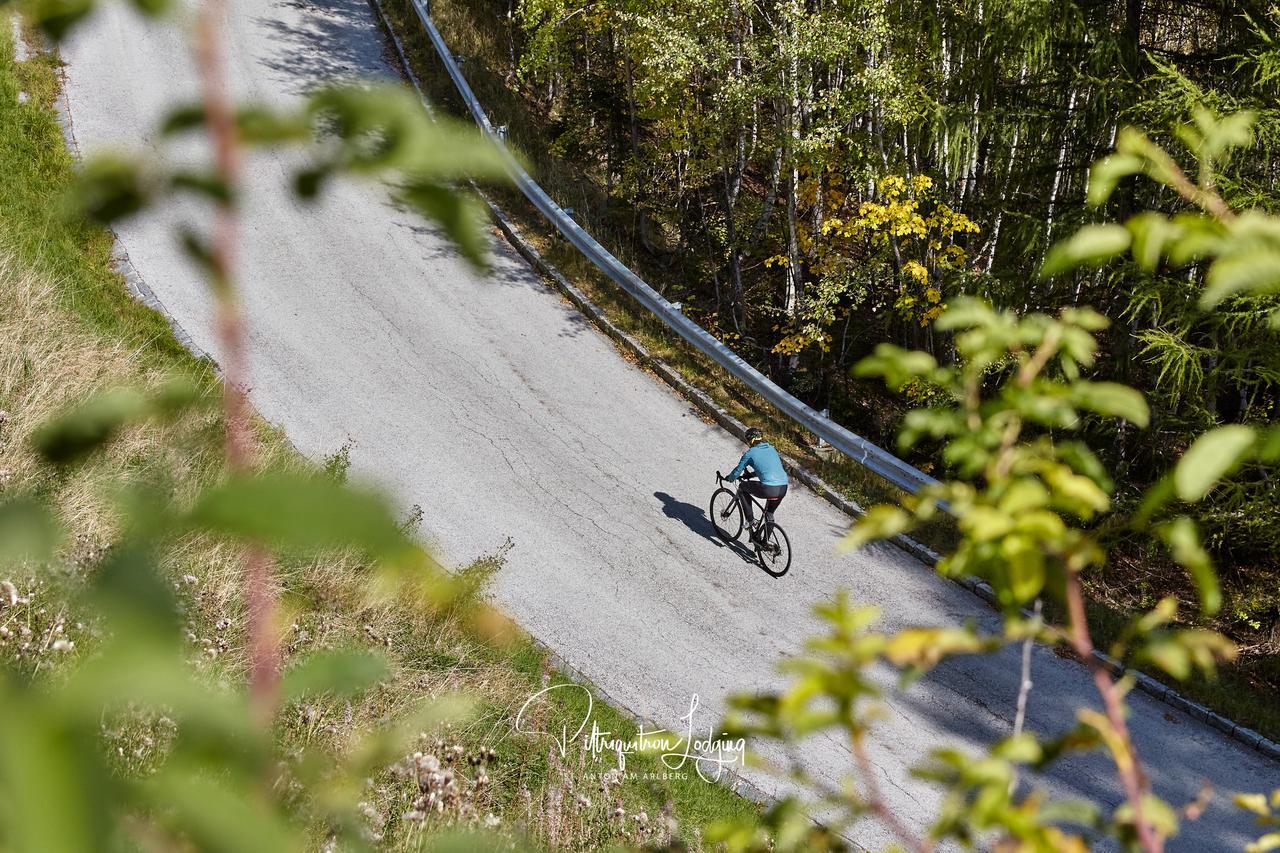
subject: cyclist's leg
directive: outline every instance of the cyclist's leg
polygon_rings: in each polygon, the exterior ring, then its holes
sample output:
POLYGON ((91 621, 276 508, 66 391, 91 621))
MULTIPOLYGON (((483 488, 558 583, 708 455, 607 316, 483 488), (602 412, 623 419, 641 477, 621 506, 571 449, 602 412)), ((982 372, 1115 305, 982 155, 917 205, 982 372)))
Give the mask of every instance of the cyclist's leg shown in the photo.
POLYGON ((750 496, 763 497, 762 490, 764 487, 757 481, 748 481, 744 480, 739 482, 739 495, 748 526, 754 525, 754 506, 750 496))
POLYGON ((770 493, 766 497, 765 509, 766 520, 772 524, 774 514, 786 495, 789 488, 786 485, 778 487, 768 487, 770 493))

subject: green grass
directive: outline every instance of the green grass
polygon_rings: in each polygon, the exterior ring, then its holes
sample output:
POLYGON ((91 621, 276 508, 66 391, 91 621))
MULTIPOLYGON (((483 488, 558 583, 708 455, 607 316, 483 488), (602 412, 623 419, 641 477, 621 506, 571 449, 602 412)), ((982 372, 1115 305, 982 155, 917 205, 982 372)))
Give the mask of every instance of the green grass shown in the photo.
MULTIPOLYGON (((509 142, 522 153, 540 183, 555 198, 578 207, 575 216, 605 246, 659 289, 676 297, 685 283, 650 262, 635 247, 635 237, 627 231, 627 213, 616 209, 589 170, 552 150, 547 116, 523 95, 512 71, 508 28, 516 26, 503 16, 504 8, 479 0, 433 0, 431 15, 452 50, 466 59, 464 74, 494 123, 508 125, 509 142)), ((609 319, 740 421, 762 424, 779 447, 860 506, 900 502, 902 493, 865 469, 846 460, 819 456, 812 447, 813 439, 719 368, 666 330, 660 322, 638 306, 563 239, 551 235, 541 216, 515 188, 498 186, 484 190, 519 226, 522 236, 602 309, 609 319)), ((1199 678, 1170 684, 1192 699, 1271 738, 1280 740, 1280 656, 1256 655, 1222 668, 1216 682, 1199 678)), ((383 4, 431 101, 456 115, 468 117, 410 7, 401 0, 386 0, 383 4)), ((1120 636, 1136 604, 1125 599, 1123 577, 1107 577, 1094 590, 1100 599, 1118 597, 1123 604, 1115 607, 1094 601, 1090 609, 1096 644, 1104 650, 1120 636)), ((955 542, 956 531, 950 520, 942 520, 912 536, 942 554, 955 542)))
MULTIPOLYGON (((223 474, 221 414, 207 407, 171 423, 140 426, 119 438, 103 458, 72 474, 52 474, 41 468, 27 444, 32 431, 53 412, 105 385, 125 383, 147 386, 177 372, 193 376, 212 397, 219 391, 214 370, 179 346, 163 317, 130 299, 123 280, 111 267, 111 235, 65 218, 60 200, 73 180, 73 160, 65 149, 53 106, 58 87, 57 62, 46 54, 15 65, 7 27, 0 29, 0 409, 8 414, 0 423, 0 489, 30 490, 54 507, 75 536, 63 558, 70 581, 101 557, 117 532, 108 494, 120 479, 148 478, 169 484, 176 502, 188 498, 223 474), (19 89, 32 97, 19 105, 19 89)), ((344 644, 371 645, 386 652, 394 676, 356 701, 321 700, 285 709, 276 728, 282 751, 321 740, 337 750, 423 696, 462 689, 479 700, 477 715, 405 746, 405 753, 457 748, 466 756, 490 748, 498 754, 489 785, 470 792, 467 806, 428 820, 428 828, 474 824, 492 813, 512 843, 585 850, 619 842, 661 842, 668 836, 659 815, 669 812, 683 841, 697 848, 699 827, 718 819, 754 813, 758 806, 698 777, 623 780, 603 796, 598 776, 602 767, 580 760, 575 746, 561 762, 545 738, 514 731, 514 717, 529 696, 559 679, 541 648, 523 633, 501 646, 479 640, 447 613, 425 613, 405 603, 371 609, 364 591, 364 565, 348 554, 318 560, 279 559, 276 570, 294 626, 286 639, 289 657, 344 644), (630 816, 646 813, 644 825, 630 816), (628 817, 614 817, 619 804, 628 817)), ((233 550, 194 536, 173 544, 165 563, 184 599, 194 666, 211 679, 234 683, 244 679, 245 618, 239 595, 239 565, 233 550)), ((78 655, 93 651, 92 614, 79 613, 66 588, 51 577, 22 580, 31 602, 4 611, 5 625, 26 624, 39 636, 61 619, 78 655)), ((419 830, 400 818, 418 791, 389 768, 374 779, 364 797, 393 850, 416 847, 419 830)), ((155 762, 173 733, 146 715, 114 722, 104 733, 122 773, 143 771, 155 762)), ((340 447, 325 467, 300 458, 282 435, 261 424, 259 434, 262 465, 319 469, 341 477, 346 466, 340 447)), ((555 691, 538 719, 546 730, 575 729, 587 711, 581 691, 555 691)), ((0 638, 0 661, 27 673, 57 670, 62 658, 49 649, 20 650, 15 641, 0 638)), ((592 716, 599 726, 627 739, 637 726, 596 697, 592 716)), ((654 756, 636 756, 627 765, 638 774, 660 776, 663 768, 654 756)), ((502 563, 499 554, 468 569, 482 580, 502 563)), ((319 848, 325 827, 313 827, 319 848)))
POLYGON ((40 52, 15 67, 7 16, 4 39, 0 43, 0 63, 7 69, 0 82, 0 158, 0 240, 22 265, 59 282, 58 301, 91 327, 139 347, 143 358, 174 367, 205 372, 171 334, 165 319, 130 298, 122 278, 111 266, 112 237, 107 231, 65 217, 61 202, 73 176, 73 159, 64 144, 53 106, 59 90, 59 62, 53 54, 40 52), (29 94, 29 104, 16 104, 19 89, 29 94))

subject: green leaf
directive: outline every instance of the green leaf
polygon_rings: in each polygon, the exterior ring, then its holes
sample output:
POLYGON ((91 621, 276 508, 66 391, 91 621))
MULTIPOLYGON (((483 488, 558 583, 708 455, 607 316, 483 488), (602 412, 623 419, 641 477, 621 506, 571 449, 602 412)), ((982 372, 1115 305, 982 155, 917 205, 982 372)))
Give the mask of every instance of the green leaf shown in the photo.
POLYGON ((1197 110, 1195 118, 1204 136, 1206 154, 1215 160, 1230 149, 1250 147, 1255 140, 1253 128, 1257 120, 1257 114, 1251 111, 1241 111, 1220 119, 1215 118, 1209 110, 1197 110))
POLYGON ((157 17, 167 13, 171 7, 171 0, 132 0, 133 6, 144 15, 150 17, 157 17))
POLYGON ((1196 585, 1201 604, 1202 613, 1207 616, 1215 615, 1221 607, 1221 594, 1218 580, 1209 555, 1202 546, 1198 529, 1193 520, 1184 516, 1160 526, 1157 531, 1168 546, 1175 560, 1187 569, 1196 585))
POLYGON ((1090 332, 1097 332, 1107 329, 1111 324, 1109 319, 1104 315, 1089 307, 1069 307, 1061 309, 1060 318, 1063 323, 1090 332))
POLYGON ((81 169, 71 189, 70 206, 76 213, 105 226, 132 215, 147 207, 155 199, 156 189, 153 179, 147 174, 139 162, 119 155, 99 155, 87 161, 81 169))
POLYGON ((399 188, 396 194, 400 200, 412 206, 429 219, 440 225, 470 263, 477 268, 483 268, 487 246, 485 227, 488 223, 487 209, 474 196, 461 194, 457 189, 423 182, 417 182, 399 188))
POLYGON ((448 693, 435 698, 418 700, 411 709, 390 722, 386 722, 370 730, 347 750, 344 763, 352 778, 363 778, 376 768, 381 768, 404 755, 405 747, 423 732, 433 730, 445 723, 459 723, 475 713, 477 705, 475 698, 463 693, 448 693))
MULTIPOLYGON (((1143 818, 1163 837, 1175 837, 1178 833, 1178 820, 1176 812, 1165 802, 1152 794, 1144 794, 1141 801, 1143 818)), ((1133 810, 1129 802, 1124 802, 1115 810, 1114 819, 1117 823, 1126 824, 1131 824, 1134 819, 1133 810)))
POLYGON ((884 657, 895 666, 901 668, 910 666, 923 671, 935 666, 946 657, 992 650, 1000 644, 997 640, 980 638, 971 628, 911 628, 902 630, 890 637, 883 651, 884 657))
POLYGON ((100 742, 91 737, 87 726, 69 725, 61 707, 31 691, 7 689, 10 678, 0 682, 0 725, 5 735, 0 755, 0 772, 4 781, 4 845, 8 850, 53 851, 84 853, 103 849, 103 840, 111 835, 112 819, 108 805, 122 794, 115 780, 102 768, 100 742))
POLYGON ((198 849, 212 853, 280 853, 304 850, 303 838, 289 824, 283 815, 267 807, 268 800, 257 785, 236 785, 228 780, 217 779, 197 766, 173 766, 147 780, 145 786, 160 820, 178 834, 191 840, 198 849))
POLYGON ((898 389, 911 380, 930 373, 937 368, 937 362, 932 356, 924 352, 907 350, 892 344, 881 343, 877 346, 873 355, 860 361, 854 368, 855 375, 864 377, 881 376, 889 387, 898 389))
POLYGON ((1044 750, 1035 736, 1028 733, 1023 733, 1005 739, 997 743, 991 750, 993 756, 1008 761, 1019 764, 1036 764, 1043 758, 1044 750))
POLYGON ((180 378, 169 382, 149 395, 130 388, 117 388, 97 393, 85 402, 58 416, 38 429, 32 437, 33 446, 49 462, 60 465, 74 464, 108 443, 126 426, 151 416, 170 417, 184 410, 199 399, 198 389, 188 381, 180 378))
POLYGON ((69 34, 70 30, 90 13, 94 6, 94 0, 36 0, 28 6, 28 14, 33 23, 48 37, 55 42, 60 42, 69 34))
POLYGON ((1081 266, 1099 266, 1111 260, 1129 248, 1132 242, 1132 235, 1124 226, 1113 224, 1085 226, 1070 238, 1060 242, 1050 251, 1040 272, 1041 278, 1048 278, 1081 266))
POLYGON ((1051 465, 1046 468, 1043 474, 1044 480, 1051 487, 1055 506, 1059 506, 1086 520, 1097 513, 1106 511, 1110 505, 1108 494, 1090 477, 1077 474, 1065 465, 1051 465))
MULTIPOLYGON (((261 104, 249 104, 237 108, 235 119, 241 142, 247 145, 272 145, 290 142, 304 142, 311 138, 312 131, 305 115, 294 112, 282 113, 261 104)), ((161 132, 166 135, 175 135, 203 128, 206 120, 205 106, 198 102, 177 108, 167 115, 161 127, 161 132)))
POLYGON ((1171 265, 1180 266, 1219 255, 1223 252, 1227 233, 1224 225, 1213 217, 1193 211, 1183 211, 1172 217, 1172 225, 1180 231, 1176 239, 1167 244, 1166 252, 1171 265))
POLYGON ((1180 225, 1161 214, 1153 212, 1144 212, 1127 220, 1126 226, 1133 236, 1132 254, 1136 262, 1144 269, 1150 271, 1155 270, 1166 253, 1167 247, 1178 239, 1184 233, 1180 225))
POLYGON ((987 301, 975 297, 963 296, 951 301, 948 308, 935 322, 935 328, 946 331, 974 328, 989 325, 997 320, 998 315, 987 301))
POLYGON ((308 551, 353 547, 377 557, 401 556, 415 548, 402 531, 388 503, 381 496, 337 484, 327 477, 284 473, 273 473, 252 477, 237 478, 203 493, 189 517, 189 522, 196 527, 246 540, 308 551))
POLYGON ((1070 385, 1071 399, 1076 406, 1106 417, 1120 417, 1141 428, 1145 428, 1149 424, 1150 411, 1144 396, 1140 391, 1122 384, 1110 382, 1092 382, 1081 380, 1070 385))
POLYGON ((113 439, 124 426, 144 416, 148 410, 147 399, 140 393, 131 389, 120 388, 99 393, 81 405, 45 424, 36 431, 32 439, 35 449, 48 461, 55 464, 66 465, 78 462, 113 439))
POLYGON ((1237 649, 1231 641, 1216 632, 1202 629, 1186 629, 1176 631, 1156 632, 1149 636, 1141 650, 1140 657, 1149 661, 1180 681, 1190 677, 1194 669, 1198 669, 1210 678, 1214 677, 1218 662, 1235 660, 1237 649))
POLYGON ((976 542, 984 542, 1001 538, 1014 529, 1014 520, 1012 514, 993 507, 978 505, 964 513, 960 521, 961 528, 967 537, 976 542))
POLYGON ((953 409, 941 408, 929 408, 925 409, 913 409, 905 414, 899 436, 899 445, 904 449, 910 449, 923 437, 940 438, 963 431, 965 427, 963 413, 953 409))
POLYGON ((913 521, 910 515, 901 509, 890 505, 878 505, 869 509, 852 527, 839 545, 839 549, 843 552, 855 550, 873 541, 890 538, 904 533, 912 527, 913 521))
POLYGON ((335 86, 317 91, 309 100, 307 109, 313 120, 328 129, 341 144, 342 161, 347 169, 366 172, 398 173, 412 179, 435 183, 470 178, 499 178, 507 176, 507 161, 498 149, 473 126, 429 117, 415 94, 403 86, 391 84, 335 86))
POLYGON ((1256 293, 1271 293, 1280 288, 1280 246, 1258 246, 1221 257, 1211 265, 1206 276, 1206 287, 1199 301, 1202 308, 1211 309, 1228 297, 1244 291, 1256 293))
POLYGON ((264 105, 250 104, 237 109, 236 119, 241 141, 248 145, 259 146, 276 145, 293 142, 303 142, 311 138, 311 130, 304 116, 294 113, 280 113, 264 105))
POLYGON ((1220 480, 1236 470, 1253 447, 1256 439, 1255 430, 1243 425, 1229 425, 1217 428, 1199 437, 1177 463, 1174 474, 1174 480, 1177 497, 1185 501, 1197 501, 1205 497, 1220 480))
POLYGON ((0 504, 0 565, 10 562, 29 561, 39 562, 48 559, 60 543, 61 533, 59 526, 47 510, 32 500, 20 498, 0 504))
POLYGON ((1045 556, 1039 544, 1030 537, 1020 534, 1012 534, 1004 537, 1000 543, 1000 553, 1007 582, 1003 584, 999 583, 1002 578, 996 577, 993 584, 997 597, 1005 607, 1020 606, 1035 598, 1043 589, 1046 576, 1045 556))
POLYGON ((189 192, 219 204, 230 205, 235 199, 235 194, 232 188, 219 175, 207 172, 179 171, 172 174, 170 178, 171 189, 189 192))
POLYGON ((390 676, 390 669, 385 656, 358 649, 335 649, 316 653, 290 668, 282 679, 281 690, 286 701, 294 701, 309 695, 328 694, 343 698, 354 698, 390 676))
POLYGON ((1139 156, 1128 154, 1114 154, 1097 161, 1091 169, 1088 188, 1088 203, 1093 206, 1100 206, 1109 200, 1115 188, 1122 179, 1142 172, 1146 161, 1139 156))
POLYGON ((203 104, 196 102, 172 109, 165 117, 160 126, 160 133, 165 136, 174 135, 204 127, 206 115, 206 110, 203 104))

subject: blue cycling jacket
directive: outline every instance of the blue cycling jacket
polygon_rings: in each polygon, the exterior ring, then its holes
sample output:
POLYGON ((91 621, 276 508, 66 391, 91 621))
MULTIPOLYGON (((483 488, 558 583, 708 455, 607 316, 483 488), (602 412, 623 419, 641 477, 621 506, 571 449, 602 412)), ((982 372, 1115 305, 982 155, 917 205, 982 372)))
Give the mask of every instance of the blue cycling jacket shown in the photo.
POLYGON ((789 485, 789 479, 778 453, 774 447, 767 442, 760 442, 745 452, 736 467, 727 478, 730 482, 737 480, 749 466, 763 485, 778 486, 789 485))

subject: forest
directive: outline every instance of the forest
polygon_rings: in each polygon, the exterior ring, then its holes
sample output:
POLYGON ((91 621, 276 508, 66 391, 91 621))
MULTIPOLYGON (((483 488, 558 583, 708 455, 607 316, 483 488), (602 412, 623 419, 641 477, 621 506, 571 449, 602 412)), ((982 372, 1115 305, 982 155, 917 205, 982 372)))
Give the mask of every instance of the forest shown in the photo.
MULTIPOLYGON (((1116 262, 1046 278, 1038 275, 1053 245, 1089 222, 1125 219, 1140 211, 1180 212, 1189 204, 1167 187, 1126 180, 1104 208, 1086 205, 1090 166, 1113 149, 1124 127, 1140 127, 1160 143, 1177 146, 1198 113, 1256 115, 1254 143, 1221 165, 1211 180, 1231 206, 1275 210, 1280 113, 1280 12, 1269 2, 1152 2, 1148 0, 880 2, 601 2, 526 0, 519 3, 437 3, 446 35, 474 58, 466 71, 544 183, 578 218, 692 316, 802 400, 891 449, 904 412, 938 397, 928 383, 911 383, 897 396, 853 375, 852 367, 886 341, 954 362, 954 342, 931 326, 950 301, 969 294, 1024 313, 1090 305, 1112 321, 1103 341, 1098 374, 1143 390, 1153 407, 1150 428, 1090 426, 1090 440, 1115 475, 1118 501, 1134 504, 1200 432, 1224 424, 1270 424, 1276 419, 1280 356, 1267 317, 1276 300, 1270 295, 1241 295, 1210 314, 1197 307, 1206 265, 1116 262)), ((1219 622, 1254 656, 1266 656, 1280 641, 1280 584, 1276 584, 1280 502, 1269 475, 1259 466, 1192 509, 1222 570, 1230 601, 1219 622)), ((1098 582, 1097 594, 1127 607, 1147 605, 1170 591, 1188 595, 1183 571, 1136 540, 1098 582)), ((939 471, 938 446, 925 441, 900 451, 924 470, 939 471)))
MULTIPOLYGON (((1280 212, 1276 210, 1280 8, 1264 2, 884 0, 442 0, 354 4, 346 21, 329 4, 258 2, 262 18, 214 0, 193 7, 184 48, 165 0, 134 0, 119 19, 92 18, 97 0, 32 0, 0 39, 0 731, 0 850, 710 850, 981 849, 1079 853, 1089 849, 1280 849, 1280 790, 1272 787, 1280 724, 1280 585, 1278 579, 1280 212), (687 735, 651 727, 500 607, 490 582, 521 558, 513 539, 466 564, 435 552, 441 501, 466 501, 465 489, 407 506, 360 469, 358 438, 319 453, 255 410, 254 335, 277 331, 244 295, 292 282, 244 263, 270 237, 323 240, 321 198, 341 182, 373 183, 340 211, 343 237, 365 216, 375 250, 408 213, 416 248, 374 286, 417 300, 504 281, 490 198, 518 204, 504 153, 459 121, 420 27, 436 23, 511 146, 566 209, 691 316, 799 397, 936 476, 919 493, 861 494, 824 540, 850 567, 805 579, 749 576, 728 591, 668 531, 713 554, 731 541, 700 507, 648 509, 675 551, 643 580, 675 598, 674 577, 749 608, 667 621, 654 658, 628 647, 610 687, 648 661, 731 647, 718 691, 720 734, 765 752, 728 785, 665 772, 696 743, 691 696, 687 735), (76 85, 57 46, 79 28, 97 48, 125 30, 150 47, 154 89, 189 52, 195 92, 136 127, 148 145, 80 154, 65 124, 76 85), (171 277, 206 300, 218 361, 185 348, 167 317, 138 299, 119 230, 155 214, 194 275, 171 277), (300 89, 243 101, 234 84, 253 51, 289 36, 321 57, 300 89), (591 719, 624 741, 670 733, 624 765, 566 752, 591 719), (929 559, 936 574, 985 591, 981 602, 881 543, 943 523, 950 536, 929 559), (288 203, 262 228, 249 186, 269 171, 288 203), (336 67, 357 54, 383 72, 399 58, 411 82, 346 78, 336 67), (748 624, 771 643, 756 650, 730 623, 748 624), (372 32, 382 54, 348 50, 372 32), (761 777, 788 785, 740 796, 761 777), (865 582, 882 559, 894 582, 865 582), (758 652, 780 676, 759 678, 758 652)), ((578 331, 588 321, 549 301, 579 351, 528 344, 499 367, 534 389, 523 369, 610 350, 578 331)), ((660 608, 619 591, 589 603, 605 634, 624 633, 660 608)), ((633 419, 660 439, 671 425, 729 444, 695 409, 650 419, 651 401, 633 419)), ((574 282, 590 276, 544 224, 512 214, 574 282)), ((644 527, 582 529, 569 487, 556 497, 575 520, 567 539, 632 541, 644 527)), ((537 575, 542 585, 609 578, 594 555, 537 575)), ((474 385, 447 401, 429 369, 407 391, 460 407, 471 434, 474 385)), ((396 469, 435 455, 464 471, 471 455, 430 435, 429 454, 392 455, 396 469)), ((589 387, 566 427, 577 431, 610 388, 589 387)), ((656 355, 634 367, 678 364, 679 350, 650 335, 656 355)), ((776 418, 765 422, 788 452, 808 439, 776 418)), ((602 329, 628 309, 615 292, 592 319, 602 329)), ((563 436, 518 402, 506 417, 563 436)), ((507 279, 542 300, 544 282, 523 270, 507 279)), ((478 358, 498 340, 471 337, 461 347, 478 358)), ((739 390, 737 413, 772 418, 739 390)), ((614 468, 589 472, 636 491, 614 468)), ((331 310, 321 290, 299 295, 331 310)))

